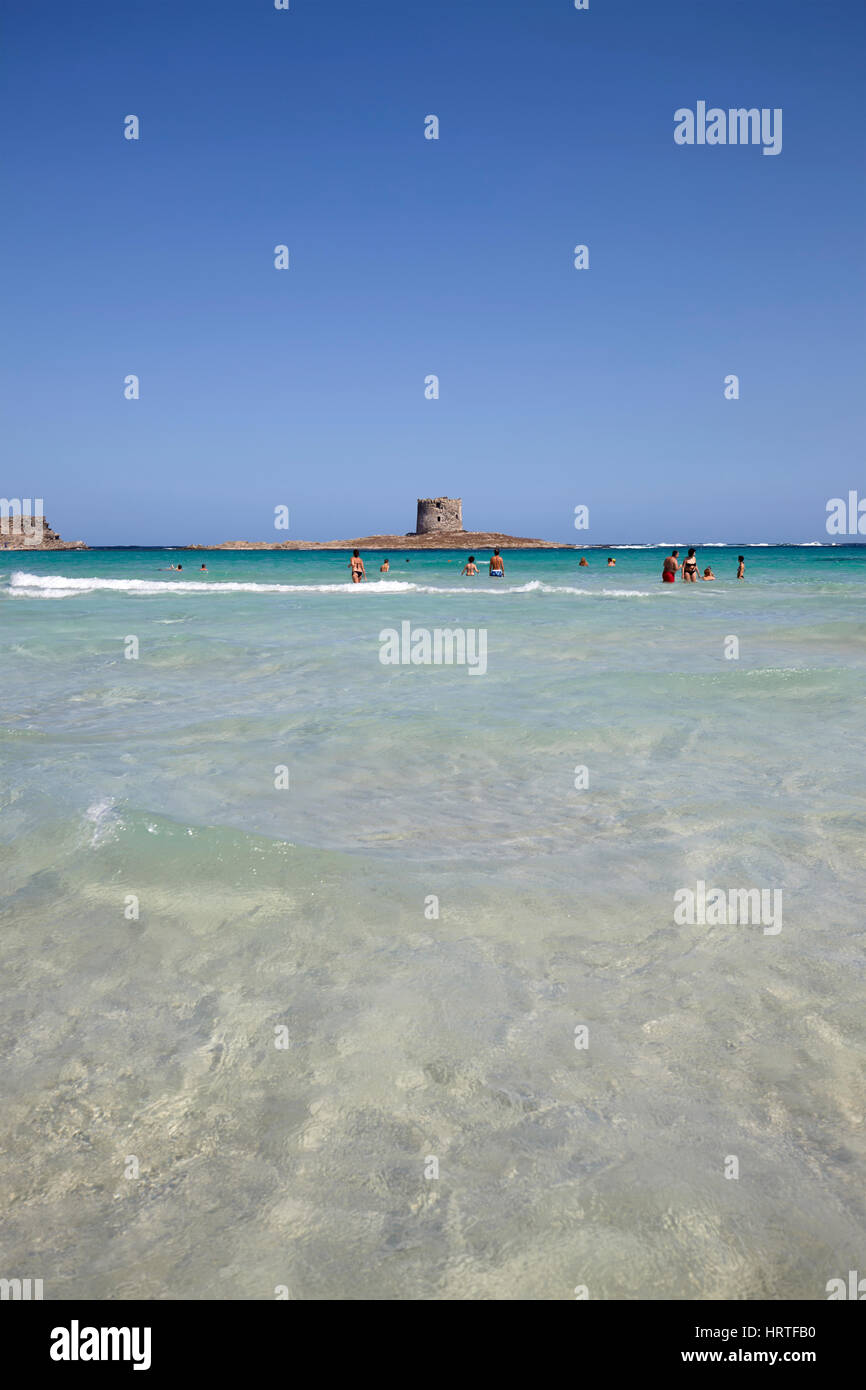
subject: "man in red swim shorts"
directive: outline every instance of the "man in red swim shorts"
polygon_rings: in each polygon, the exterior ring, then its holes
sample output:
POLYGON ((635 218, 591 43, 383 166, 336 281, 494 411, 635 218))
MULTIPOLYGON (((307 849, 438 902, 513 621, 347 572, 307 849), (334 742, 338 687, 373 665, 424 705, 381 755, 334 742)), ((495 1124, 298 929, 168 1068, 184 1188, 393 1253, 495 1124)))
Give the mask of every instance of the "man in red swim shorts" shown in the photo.
POLYGON ((678 557, 678 549, 673 549, 670 556, 665 557, 663 562, 662 579, 663 582, 674 583, 676 578, 676 573, 679 568, 678 557))

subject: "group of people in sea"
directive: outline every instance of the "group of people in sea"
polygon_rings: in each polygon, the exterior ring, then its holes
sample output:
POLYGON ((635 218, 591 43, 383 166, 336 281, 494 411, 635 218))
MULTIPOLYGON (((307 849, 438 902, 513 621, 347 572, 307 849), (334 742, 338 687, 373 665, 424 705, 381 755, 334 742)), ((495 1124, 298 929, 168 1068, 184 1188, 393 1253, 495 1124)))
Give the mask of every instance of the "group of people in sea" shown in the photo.
MULTIPOLYGON (((689 547, 686 559, 681 564, 679 560, 680 548, 673 548, 670 554, 664 558, 661 578, 664 583, 674 583, 679 572, 683 582, 697 582, 699 569, 695 547, 689 547)), ((356 548, 349 563, 353 583, 359 583, 367 579, 363 560, 356 548)), ((489 575, 493 578, 504 578, 505 566, 499 548, 495 548, 489 562, 489 575)), ((470 555, 461 575, 471 576, 479 574, 474 555, 470 555)), ((745 563, 743 555, 738 555, 737 579, 745 578, 745 563)), ((706 583, 716 579, 710 566, 706 566, 700 578, 706 583)), ((389 574, 391 561, 386 557, 380 567, 380 574, 389 574)), ((607 568, 616 567, 616 557, 608 556, 607 568)), ((578 567, 590 567, 585 556, 581 556, 578 567)), ((410 562, 406 556, 406 564, 410 562)))
MULTIPOLYGON (((680 565, 678 548, 673 548, 670 554, 664 558, 661 578, 664 583, 675 583, 678 571, 683 582, 697 582, 699 566, 697 561, 695 547, 690 547, 686 558, 680 565)), ((359 550, 355 549, 349 562, 352 583, 362 583, 367 577, 364 562, 360 555, 359 550)), ((489 577, 494 578, 504 578, 505 570, 504 561, 497 546, 489 560, 489 577)), ((461 572, 461 576, 474 576, 480 572, 473 555, 469 555, 467 563, 461 572)), ((743 555, 738 555, 737 580, 745 579, 745 563, 743 555)), ((710 566, 706 566, 700 578, 707 583, 716 579, 710 566)), ((380 574, 389 574, 391 561, 386 557, 380 567, 380 574)), ((178 572, 183 571, 183 564, 170 564, 167 569, 178 572)), ((616 567, 616 558, 608 557, 607 568, 616 567)), ((578 567, 588 567, 586 556, 581 556, 578 567)), ((201 563, 200 571, 207 572, 207 564, 201 563)), ((410 564, 410 557, 406 557, 406 563, 410 564)))
MULTIPOLYGON (((688 549, 686 558, 680 565, 679 558, 679 548, 673 548, 670 554, 664 558, 661 578, 663 583, 676 583, 676 575, 679 570, 683 582, 697 582, 699 567, 694 546, 688 549)), ((745 576, 745 561, 743 555, 738 555, 737 579, 742 580, 745 576)), ((700 577, 702 581, 715 581, 715 576, 710 566, 706 566, 703 573, 700 577)))
MULTIPOLYGON (((697 582, 699 577, 699 566, 697 561, 695 547, 690 547, 686 559, 680 564, 679 557, 679 548, 673 548, 670 554, 664 558, 661 578, 663 583, 675 583, 678 571, 683 582, 697 582)), ((737 579, 745 579, 745 557, 739 554, 738 559, 737 579)), ((700 579, 707 582, 714 581, 716 577, 710 566, 706 566, 700 579)), ((614 557, 607 557, 607 568, 615 567, 617 562, 614 557)), ((579 567, 588 567, 588 562, 583 555, 579 562, 579 567)))
MULTIPOLYGON (((360 556, 359 550, 355 549, 349 562, 352 583, 362 583, 367 577, 363 559, 360 556)), ((497 546, 489 561, 489 576, 495 578, 504 578, 505 570, 504 561, 497 546)), ((476 576, 479 572, 474 555, 470 555, 460 575, 476 576)), ((380 567, 380 574, 390 574, 390 560, 386 557, 380 567)), ((410 563, 410 557, 406 557, 406 564, 410 563)))

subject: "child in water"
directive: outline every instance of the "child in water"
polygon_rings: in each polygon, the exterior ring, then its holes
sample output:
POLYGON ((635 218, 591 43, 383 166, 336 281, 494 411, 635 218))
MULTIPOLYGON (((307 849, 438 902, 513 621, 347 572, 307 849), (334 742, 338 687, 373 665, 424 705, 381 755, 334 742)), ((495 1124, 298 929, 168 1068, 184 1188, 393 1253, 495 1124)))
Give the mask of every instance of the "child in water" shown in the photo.
POLYGON ((702 577, 704 581, 714 580, 715 577, 710 567, 706 567, 702 577))

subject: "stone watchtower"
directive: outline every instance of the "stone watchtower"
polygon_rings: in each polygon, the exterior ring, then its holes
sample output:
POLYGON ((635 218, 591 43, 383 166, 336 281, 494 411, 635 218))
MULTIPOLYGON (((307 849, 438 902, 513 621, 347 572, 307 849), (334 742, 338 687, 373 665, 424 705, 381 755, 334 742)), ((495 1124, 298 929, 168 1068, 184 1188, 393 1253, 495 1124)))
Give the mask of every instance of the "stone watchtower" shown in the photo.
POLYGON ((441 497, 435 498, 417 499, 417 511, 416 534, 459 531, 463 531, 462 514, 462 499, 441 497))

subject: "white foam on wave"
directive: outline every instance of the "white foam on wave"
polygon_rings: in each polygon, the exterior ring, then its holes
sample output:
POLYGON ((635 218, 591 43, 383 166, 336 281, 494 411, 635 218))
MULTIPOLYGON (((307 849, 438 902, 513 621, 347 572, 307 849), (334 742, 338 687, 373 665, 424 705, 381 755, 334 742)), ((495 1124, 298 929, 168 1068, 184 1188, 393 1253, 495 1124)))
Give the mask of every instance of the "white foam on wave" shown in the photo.
MULTIPOLYGON (((765 548, 787 548, 822 547, 833 543, 820 541, 804 542, 716 542, 700 541, 695 543, 695 549, 718 548, 734 549, 765 548)), ((639 543, 615 544, 608 546, 593 546, 588 548, 600 553, 613 551, 671 549, 674 545, 683 550, 690 542, 661 542, 659 543, 639 543)))
POLYGON ((85 812, 85 819, 93 827, 90 842, 92 847, 96 847, 107 840, 116 838, 116 834, 119 818, 115 808, 114 798, 107 797, 89 806, 85 812))
POLYGON ((349 582, 334 584, 298 585, 249 581, 214 582, 182 579, 170 581, 100 577, 72 578, 65 576, 42 576, 16 571, 9 578, 9 593, 15 596, 69 596, 102 591, 108 591, 138 595, 153 595, 260 592, 292 593, 297 592, 346 592, 350 591, 401 592, 418 587, 408 581, 377 581, 356 586, 349 582))
POLYGON ((100 591, 123 593, 133 596, 156 596, 251 593, 287 594, 314 593, 400 594, 410 592, 422 594, 525 594, 534 592, 586 596, 623 597, 651 597, 658 591, 604 588, 600 590, 545 583, 536 579, 515 586, 483 584, 445 587, 420 584, 411 581, 383 580, 357 585, 350 582, 331 584, 293 584, 233 581, 213 582, 193 580, 164 581, 91 577, 75 579, 64 576, 39 576, 16 570, 10 577, 8 593, 10 597, 44 598, 67 598, 100 591))

